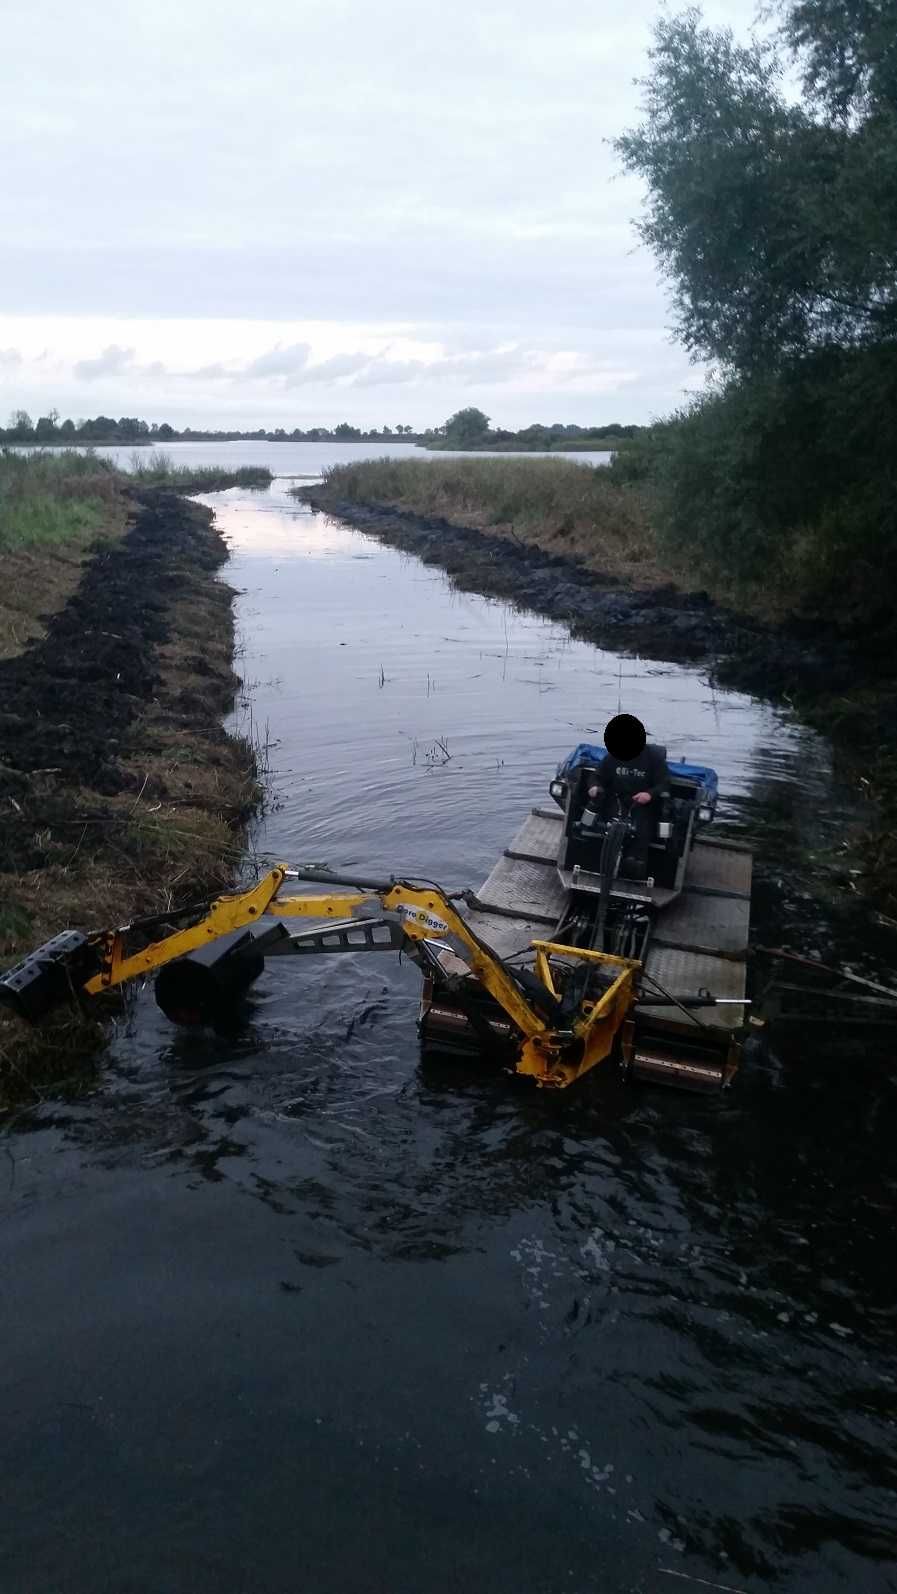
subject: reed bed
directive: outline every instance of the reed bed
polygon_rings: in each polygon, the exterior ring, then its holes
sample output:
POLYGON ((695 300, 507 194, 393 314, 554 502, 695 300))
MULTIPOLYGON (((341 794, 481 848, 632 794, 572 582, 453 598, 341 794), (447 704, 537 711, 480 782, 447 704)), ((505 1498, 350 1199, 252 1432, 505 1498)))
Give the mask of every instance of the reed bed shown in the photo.
POLYGON ((576 560, 597 572, 641 586, 671 579, 668 562, 662 568, 641 493, 610 478, 605 467, 593 467, 561 459, 517 457, 452 459, 368 460, 333 467, 324 474, 324 499, 390 507, 512 537, 576 560))
POLYGON ((171 455, 157 449, 148 454, 135 450, 131 457, 129 471, 124 479, 142 486, 167 487, 186 492, 213 491, 236 487, 255 489, 269 487, 273 479, 273 473, 265 467, 245 466, 229 469, 214 466, 176 465, 171 455))

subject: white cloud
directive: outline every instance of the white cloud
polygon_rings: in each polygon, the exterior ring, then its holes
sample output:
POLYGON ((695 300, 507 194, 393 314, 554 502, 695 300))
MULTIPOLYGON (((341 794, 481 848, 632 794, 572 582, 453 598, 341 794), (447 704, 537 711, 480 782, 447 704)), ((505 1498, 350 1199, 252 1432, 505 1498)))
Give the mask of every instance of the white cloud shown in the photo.
POLYGON ((0 349, 0 370, 6 370, 10 371, 16 369, 22 365, 22 357, 18 349, 14 348, 8 348, 6 349, 0 349))

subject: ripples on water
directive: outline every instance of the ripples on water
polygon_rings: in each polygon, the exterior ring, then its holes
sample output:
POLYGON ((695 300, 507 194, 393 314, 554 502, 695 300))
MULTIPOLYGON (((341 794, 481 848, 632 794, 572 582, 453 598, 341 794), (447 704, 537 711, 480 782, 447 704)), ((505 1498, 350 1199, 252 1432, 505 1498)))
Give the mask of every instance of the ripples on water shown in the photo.
MULTIPOLYGON (((392 958, 361 956, 269 969, 254 999, 251 1027, 234 1042, 172 1032, 145 993, 134 1000, 92 1097, 42 1108, 7 1139, 6 1302, 12 1312, 4 1375, 7 1589, 280 1590, 675 1590, 690 1578, 752 1591, 884 1590, 893 1586, 893 1056, 867 1033, 799 1035, 723 1100, 627 1090, 595 1077, 557 1098, 472 1070, 420 1068, 413 1034, 420 977, 392 958)), ((450 885, 477 884, 569 745, 600 730, 620 698, 671 750, 713 763, 721 773, 723 826, 773 821, 789 855, 761 858, 761 881, 780 914, 810 890, 792 860, 837 833, 842 804, 823 741, 744 697, 712 693, 697 672, 600 653, 536 618, 451 590, 439 575, 323 518, 295 512, 278 490, 222 502, 255 721, 271 725, 279 800, 254 841, 261 855, 430 874, 450 885)))

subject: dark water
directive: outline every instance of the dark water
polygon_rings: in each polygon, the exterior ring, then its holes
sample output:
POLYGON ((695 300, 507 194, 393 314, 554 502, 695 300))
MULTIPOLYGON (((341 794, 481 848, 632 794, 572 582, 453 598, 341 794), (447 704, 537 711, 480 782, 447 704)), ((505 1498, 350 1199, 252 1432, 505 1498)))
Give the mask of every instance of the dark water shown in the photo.
MULTIPOLYGON (((138 995, 92 1095, 23 1115, 2 1142, 4 1351, 2 1359, 2 1594, 149 1594, 505 1590, 659 1594, 707 1586, 813 1594, 894 1589, 894 1060, 875 1031, 797 1033, 724 1100, 624 1090, 596 1077, 557 1097, 476 1073, 421 1071, 414 1037, 419 975, 390 958, 366 956, 271 968, 260 984, 249 1031, 235 1043, 178 1034, 138 995)), ((725 796, 721 821, 776 838, 761 859, 761 906, 775 934, 801 913, 809 940, 881 975, 888 949, 808 904, 813 850, 830 845, 846 810, 824 741, 763 705, 711 691, 697 672, 598 652, 536 618, 451 590, 439 574, 290 504, 278 490, 217 501, 228 536, 254 723, 269 726, 278 802, 254 840, 259 854, 478 883, 570 744, 599 730, 620 701, 671 749, 716 764, 725 796)))

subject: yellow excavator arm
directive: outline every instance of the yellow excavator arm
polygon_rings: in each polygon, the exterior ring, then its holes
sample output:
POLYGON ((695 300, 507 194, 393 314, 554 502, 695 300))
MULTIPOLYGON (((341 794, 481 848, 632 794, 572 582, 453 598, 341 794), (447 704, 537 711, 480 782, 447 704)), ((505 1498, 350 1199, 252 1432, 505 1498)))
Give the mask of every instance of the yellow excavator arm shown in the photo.
POLYGON ((215 899, 196 922, 129 953, 126 947, 146 921, 85 937, 67 931, 0 977, 0 1001, 33 1019, 66 994, 93 997, 196 954, 267 919, 282 928, 257 937, 265 952, 354 950, 353 931, 361 931, 369 949, 403 949, 427 970, 436 967, 437 949, 454 953, 469 974, 501 1008, 516 1032, 515 1070, 548 1087, 564 1087, 609 1056, 636 999, 636 979, 641 966, 637 961, 545 941, 531 942, 534 969, 525 980, 480 939, 444 891, 435 885, 401 881, 343 881, 322 868, 296 871, 278 865, 252 888, 215 899), (569 1000, 571 972, 589 963, 605 984, 595 1000, 569 1000), (300 879, 334 886, 326 892, 282 892, 285 883, 300 879), (284 920, 314 920, 317 928, 295 937, 284 931, 284 920), (371 938, 371 925, 386 926, 387 939, 379 944, 371 938))

